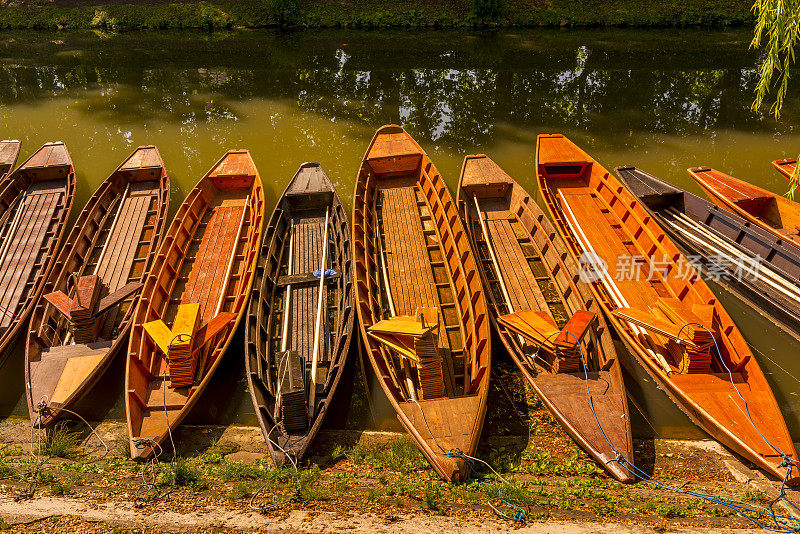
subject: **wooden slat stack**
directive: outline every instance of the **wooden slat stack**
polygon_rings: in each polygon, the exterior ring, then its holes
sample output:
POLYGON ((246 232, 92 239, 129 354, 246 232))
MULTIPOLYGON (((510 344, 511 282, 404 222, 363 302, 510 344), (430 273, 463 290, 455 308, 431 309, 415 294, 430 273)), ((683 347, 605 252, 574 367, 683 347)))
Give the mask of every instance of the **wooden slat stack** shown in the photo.
POLYGON ((196 369, 197 359, 193 357, 194 337, 196 333, 200 304, 179 305, 172 330, 173 337, 168 346, 168 354, 169 373, 172 387, 176 388, 183 387, 188 387, 193 384, 196 369))
POLYGON ((76 297, 72 302, 70 308, 70 318, 73 325, 73 335, 76 343, 88 343, 95 340, 95 333, 98 325, 94 313, 95 308, 100 294, 101 286, 99 276, 83 276, 78 281, 76 291, 76 297))
POLYGON ((305 362, 298 352, 289 350, 278 354, 278 374, 280 401, 280 419, 286 432, 303 432, 308 426, 308 414, 306 405, 305 382, 305 362))
POLYGON ((713 358, 711 351, 714 343, 713 334, 714 310, 713 306, 695 305, 691 307, 677 299, 660 298, 657 303, 658 309, 670 320, 682 329, 681 335, 686 337, 692 344, 687 344, 676 361, 681 373, 710 372, 713 358))

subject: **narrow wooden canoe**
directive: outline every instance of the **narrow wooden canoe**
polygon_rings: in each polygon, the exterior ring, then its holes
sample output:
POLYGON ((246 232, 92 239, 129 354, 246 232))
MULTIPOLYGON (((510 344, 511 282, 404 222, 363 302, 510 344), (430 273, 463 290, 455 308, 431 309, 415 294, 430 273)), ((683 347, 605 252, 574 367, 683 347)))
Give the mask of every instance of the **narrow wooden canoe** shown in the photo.
POLYGON ((263 228, 264 205, 261 178, 247 150, 228 151, 188 194, 171 224, 153 262, 134 313, 126 369, 126 408, 131 454, 134 459, 144 458, 159 450, 170 429, 176 427, 188 413, 208 384, 242 317, 249 297, 263 228))
POLYGON ((447 480, 463 480, 470 470, 467 461, 444 454, 454 449, 473 455, 483 426, 490 373, 489 318, 473 252, 445 182, 423 149, 399 126, 387 125, 377 131, 364 157, 356 180, 353 211, 354 276, 357 309, 363 341, 373 369, 397 416, 441 477, 447 480), (396 331, 405 326, 408 335, 395 337, 397 351, 378 338, 391 341, 391 325, 396 331))
POLYGON ((266 228, 247 316, 246 337, 246 373, 255 411, 275 464, 282 467, 289 458, 298 459, 303 456, 320 428, 339 382, 351 345, 355 312, 353 308, 351 235, 346 212, 331 181, 318 163, 303 163, 277 203, 266 228), (322 282, 314 273, 322 267, 323 256, 326 269, 331 270, 322 282), (311 385, 316 383, 313 404, 310 395, 311 385), (316 355, 315 380, 310 377, 316 355), (320 283, 325 288, 320 298, 320 283))
POLYGON ((66 225, 74 198, 76 183, 74 168, 70 155, 64 143, 58 142, 44 145, 0 183, 0 280, 0 359, 5 360, 27 321, 42 290, 46 279, 52 269, 65 232, 66 225))
POLYGON ((524 311, 545 312, 553 321, 556 329, 570 328, 570 320, 580 311, 593 312, 593 322, 581 342, 587 365, 589 389, 592 393, 594 408, 603 430, 616 449, 633 462, 633 446, 626 393, 619 361, 609 329, 590 287, 580 280, 579 266, 567 253, 567 247, 531 196, 490 158, 482 154, 466 156, 462 168, 457 199, 478 264, 494 325, 502 342, 527 380, 554 416, 576 442, 621 482, 634 481, 634 475, 615 460, 615 453, 603 438, 590 406, 583 366, 577 361, 577 369, 554 371, 552 361, 540 356, 534 357, 539 345, 523 338, 498 321, 499 316, 524 311))
POLYGON ((537 145, 536 166, 539 185, 547 206, 574 257, 583 263, 598 266, 592 287, 608 318, 630 351, 656 382, 695 423, 724 445, 776 476, 783 477, 782 456, 759 435, 758 430, 786 454, 796 459, 795 449, 778 405, 764 375, 739 331, 715 296, 652 217, 623 185, 587 154, 562 135, 539 135, 537 145), (747 401, 756 429, 746 416, 743 403, 731 383, 727 367, 739 392, 747 401), (646 262, 637 277, 630 267, 639 264, 637 257, 646 262), (714 347, 714 340, 719 348, 719 356, 714 347))
POLYGON ((26 349, 26 393, 31 421, 38 425, 47 425, 60 417, 62 408, 69 409, 86 394, 101 376, 127 339, 131 319, 139 294, 138 289, 144 282, 163 233, 169 202, 169 179, 159 152, 155 146, 144 146, 138 148, 120 164, 89 199, 68 236, 34 310, 28 330, 26 349), (100 286, 90 329, 71 319, 70 306, 76 296, 79 278, 96 276, 100 286), (43 399, 51 410, 40 415, 37 406, 43 399), (60 308, 50 302, 60 298, 63 302, 60 308))
POLYGON ((800 204, 780 195, 771 192, 708 167, 696 167, 687 169, 696 182, 716 205, 734 213, 780 238, 787 240, 795 246, 800 247, 800 204))
POLYGON ((661 227, 686 255, 696 257, 709 275, 757 312, 766 317, 800 341, 800 251, 758 226, 749 224, 747 220, 708 201, 632 166, 614 168, 621 181, 637 198, 643 207, 649 211, 661 227))
POLYGON ((789 180, 794 172, 796 167, 796 159, 792 158, 786 158, 772 161, 772 164, 777 171, 786 179, 789 180))
POLYGON ((17 160, 21 145, 20 141, 14 140, 4 140, 0 142, 0 182, 7 176, 14 166, 17 160))

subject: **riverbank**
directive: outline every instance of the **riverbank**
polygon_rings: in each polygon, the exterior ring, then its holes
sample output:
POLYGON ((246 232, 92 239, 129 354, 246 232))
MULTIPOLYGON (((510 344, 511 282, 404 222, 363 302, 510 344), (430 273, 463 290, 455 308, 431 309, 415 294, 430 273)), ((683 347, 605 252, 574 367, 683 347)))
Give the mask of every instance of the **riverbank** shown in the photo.
POLYGON ((751 2, 744 0, 705 0, 650 2, 642 0, 520 0, 414 0, 410 1, 352 0, 256 0, 225 0, 173 2, 158 0, 0 0, 0 29, 67 30, 95 29, 109 31, 196 29, 209 30, 270 27, 375 29, 390 28, 454 28, 593 27, 621 26, 638 27, 683 27, 692 26, 725 27, 752 24, 751 2))
MULTIPOLYGON (((324 430, 315 441, 314 455, 296 469, 273 469, 259 429, 250 427, 180 426, 175 437, 180 446, 178 459, 170 466, 168 453, 150 473, 154 486, 142 486, 141 467, 127 456, 127 435, 123 422, 105 422, 96 427, 109 452, 79 424, 72 428, 81 434, 55 433, 37 440, 33 449, 44 454, 35 459, 30 456, 30 428, 27 420, 10 419, 0 423, 0 477, 0 529, 15 532, 204 532, 234 531, 291 532, 340 532, 346 529, 388 532, 431 530, 439 532, 496 532, 520 527, 510 517, 516 510, 498 500, 498 494, 525 510, 525 532, 552 532, 556 523, 575 532, 727 532, 752 525, 729 510, 696 498, 658 489, 644 482, 624 486, 611 478, 573 444, 553 421, 544 415, 542 426, 526 436, 484 437, 479 454, 493 463, 507 482, 478 467, 475 479, 463 484, 442 483, 405 433, 324 430)), ((636 462, 661 480, 695 491, 718 495, 763 507, 775 497, 780 484, 747 467, 713 441, 636 440, 636 462)), ((797 502, 797 493, 790 491, 789 497, 797 502)))

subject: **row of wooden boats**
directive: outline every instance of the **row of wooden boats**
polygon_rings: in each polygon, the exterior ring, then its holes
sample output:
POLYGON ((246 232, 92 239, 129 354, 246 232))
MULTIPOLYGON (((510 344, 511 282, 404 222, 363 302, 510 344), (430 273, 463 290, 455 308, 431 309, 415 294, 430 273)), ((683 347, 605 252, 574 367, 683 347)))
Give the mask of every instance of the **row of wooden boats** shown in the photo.
POLYGON ((13 171, 20 143, 0 143, 0 350, 5 354, 26 325, 26 392, 32 423, 44 427, 71 410, 101 377, 116 354, 127 350, 125 397, 131 455, 140 459, 160 452, 164 441, 205 391, 241 320, 245 320, 245 374, 260 426, 277 466, 304 456, 321 425, 342 377, 357 325, 371 371, 409 434, 443 479, 464 480, 482 432, 491 372, 491 329, 550 411, 577 443, 620 481, 634 480, 632 434, 616 336, 676 404, 714 439, 779 478, 781 461, 798 458, 779 407, 743 336, 698 272, 679 277, 683 254, 762 257, 762 275, 737 286, 736 293, 759 310, 766 310, 797 336, 800 254, 791 208, 782 198, 703 167, 690 171, 720 208, 633 167, 617 167, 618 179, 562 135, 540 135, 536 150, 536 174, 549 219, 528 192, 485 154, 465 157, 455 200, 429 156, 401 126, 380 127, 369 145, 356 178, 351 223, 334 186, 318 163, 302 164, 265 222, 261 178, 247 150, 228 151, 188 194, 170 225, 165 224, 171 187, 156 146, 138 147, 95 191, 62 244, 75 188, 74 168, 64 143, 48 143, 13 171), (622 255, 661 262, 645 279, 623 280, 610 269, 583 276, 593 262, 613 267, 622 255))

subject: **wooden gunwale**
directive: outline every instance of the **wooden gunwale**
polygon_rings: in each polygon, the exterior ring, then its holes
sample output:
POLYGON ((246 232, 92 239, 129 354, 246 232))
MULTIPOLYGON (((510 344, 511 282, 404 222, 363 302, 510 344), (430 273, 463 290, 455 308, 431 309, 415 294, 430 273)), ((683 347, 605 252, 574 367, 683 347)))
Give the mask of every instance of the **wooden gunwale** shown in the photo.
MULTIPOLYGON (((69 234, 41 294, 60 291, 71 297, 74 293, 74 281, 84 275, 95 274, 100 266, 104 266, 101 298, 130 282, 144 282, 160 242, 169 205, 169 178, 157 148, 151 145, 138 147, 120 164, 98 188, 86 204, 69 234), (129 191, 131 184, 141 185, 131 208, 125 212, 129 219, 115 224, 115 216, 120 213, 124 203, 123 192, 129 191), (127 164, 141 152, 149 153, 152 158, 146 167, 132 167, 127 164), (98 258, 95 251, 100 247, 104 250, 109 246, 114 247, 103 262, 103 252, 98 258), (143 172, 150 174, 143 177, 139 175, 143 172)), ((72 393, 63 401, 50 403, 52 415, 45 419, 40 418, 36 410, 40 395, 35 392, 44 391, 52 401, 52 392, 63 372, 55 369, 54 374, 32 376, 32 367, 40 362, 43 350, 67 343, 68 324, 55 308, 40 296, 33 313, 27 335, 25 356, 26 394, 31 420, 40 425, 50 424, 61 416, 61 408, 69 408, 85 395, 103 374, 127 339, 131 319, 138 296, 137 292, 105 314, 98 342, 108 340, 103 335, 110 325, 112 334, 111 344, 99 360, 72 389, 72 393), (122 317, 118 317, 118 309, 125 304, 127 307, 122 317)))
MULTIPOLYGON (((635 337, 629 324, 610 313, 616 306, 601 283, 593 282, 592 288, 612 324, 630 351, 674 402, 699 426, 724 445, 776 476, 783 477, 784 473, 776 466, 782 460, 756 433, 747 419, 739 402, 726 400, 722 395, 732 399, 735 394, 726 373, 667 374, 639 338, 635 337)), ((538 184, 549 211, 575 260, 584 252, 556 199, 566 190, 567 194, 602 195, 617 217, 621 210, 629 228, 639 233, 635 246, 649 245, 654 253, 659 252, 674 263, 680 260, 681 254, 669 238, 630 192, 587 154, 561 135, 540 135, 537 142, 536 164, 538 184), (580 171, 574 174, 556 174, 554 168, 567 164, 580 171), (542 158, 542 142, 547 144, 547 154, 542 158)), ((725 357, 730 359, 729 365, 740 365, 742 370, 733 372, 739 390, 747 399, 760 431, 792 458, 798 458, 779 408, 762 372, 738 330, 708 287, 695 272, 686 279, 678 278, 674 264, 666 277, 655 278, 654 283, 661 283, 660 287, 683 302, 713 306, 719 322, 715 337, 725 357)), ((649 285, 636 283, 623 289, 633 297, 636 291, 650 292, 649 285)), ((650 350, 656 349, 665 354, 663 347, 652 342, 654 338, 650 336, 650 350)), ((605 226, 596 225, 591 231, 605 231, 605 226)), ((600 242, 591 241, 596 248, 600 242)))
POLYGON ((800 204, 782 196, 744 181, 725 174, 719 171, 705 167, 695 167, 687 170, 695 181, 709 197, 713 203, 736 214, 800 249, 800 204), (739 192, 740 190, 749 196, 744 200, 750 200, 749 195, 758 195, 757 200, 762 201, 774 203, 763 211, 763 216, 758 215, 758 211, 750 209, 730 196, 729 192, 739 192))
POLYGON ((782 159, 774 160, 772 162, 773 167, 788 181, 792 178, 791 177, 795 170, 797 161, 793 158, 786 158, 782 159))
MULTIPOLYGON (((13 273, 9 278, 13 279, 17 289, 3 312, 4 319, 10 313, 16 312, 11 322, 0 336, 0 365, 4 363, 33 310, 34 306, 44 287, 44 283, 54 266, 57 252, 61 246, 75 194, 76 182, 74 167, 68 151, 63 142, 45 144, 0 182, 0 221, 8 221, 10 225, 11 214, 8 209, 24 209, 26 198, 40 196, 33 188, 38 184, 50 184, 51 191, 59 197, 38 213, 51 216, 46 223, 42 221, 27 233, 18 231, 14 233, 15 239, 9 245, 5 262, 0 265, 0 271, 11 268, 13 273), (24 256, 28 260, 43 257, 44 261, 31 265, 26 281, 21 280, 24 271, 19 269, 20 263, 14 263, 11 254, 12 250, 24 256), (39 250, 34 251, 32 239, 41 239, 39 250)), ((0 233, 5 237, 6 229, 0 229, 0 233)), ((36 203, 34 198, 28 205, 36 203)))
POLYGON ((169 416, 169 427, 174 429, 189 412, 205 389, 221 361, 244 314, 245 305, 250 293, 263 229, 264 203, 260 176, 247 150, 231 150, 221 157, 188 194, 169 227, 155 257, 141 293, 133 318, 126 365, 126 387, 125 398, 131 454, 134 459, 148 458, 157 448, 152 443, 163 443, 168 433, 165 417, 169 416), (233 318, 198 351, 194 384, 187 388, 176 388, 164 383, 170 379, 165 359, 144 331, 143 323, 159 319, 170 325, 180 304, 200 303, 200 323, 211 320, 219 301, 223 302, 223 311, 233 313, 233 318), (237 226, 236 207, 245 212, 244 229, 237 226), (226 272, 230 253, 236 257, 232 270, 226 272), (199 254, 211 250, 201 258, 196 272, 195 267, 199 254), (218 294, 227 278, 226 294, 218 294), (233 237, 242 230, 241 239, 235 243, 233 237), (142 437, 152 441, 139 441, 142 437))
MULTIPOLYGON (((579 269, 560 236, 525 189, 484 154, 465 156, 458 187, 457 203, 477 257, 481 260, 481 242, 485 240, 475 221, 480 216, 465 186, 475 186, 482 180, 476 176, 482 171, 484 181, 506 182, 509 186, 505 193, 483 197, 481 209, 496 220, 514 220, 525 233, 526 244, 535 249, 535 255, 546 272, 547 281, 540 284, 540 278, 526 261, 503 273, 504 262, 498 265, 503 277, 533 276, 536 280, 529 291, 525 305, 515 307, 514 312, 526 309, 547 311, 561 328, 576 311, 587 310, 595 313, 597 322, 590 332, 589 341, 582 344, 589 366, 589 383, 598 408, 597 415, 606 434, 628 461, 633 461, 633 446, 626 392, 618 355, 602 312, 589 286, 580 280, 579 269), (557 293, 557 301, 569 316, 559 318, 550 308, 551 304, 540 288, 547 288, 547 282, 557 293), (604 385, 609 382, 612 386, 610 390, 604 385)), ((497 321, 498 316, 509 312, 502 294, 492 291, 492 279, 495 275, 495 266, 484 259, 478 263, 489 306, 491 320, 501 340, 526 379, 554 416, 574 440, 616 478, 624 482, 632 482, 636 476, 614 460, 615 453, 603 440, 589 404, 583 370, 576 373, 555 373, 540 363, 535 363, 528 354, 534 349, 497 321), (554 379, 560 382, 559 388, 552 388, 554 379)), ((496 234, 491 234, 497 254, 504 258, 511 258, 519 254, 515 250, 516 240, 506 241, 496 234)))
MULTIPOLYGON (((447 480, 461 480, 468 474, 467 462, 445 456, 436 444, 447 449, 457 446, 467 454, 474 454, 485 414, 490 370, 489 320, 486 316, 486 304, 472 251, 454 203, 441 176, 420 146, 399 126, 388 124, 377 131, 365 154, 355 185, 353 212, 354 279, 356 291, 356 305, 363 343, 378 380, 400 420, 440 476, 447 480), (430 232, 416 238, 425 240, 428 250, 437 266, 442 268, 446 279, 440 289, 450 293, 453 301, 440 308, 440 318, 455 318, 457 324, 440 323, 440 348, 454 340, 461 344, 452 350, 463 353, 463 383, 452 382, 461 393, 448 397, 409 403, 399 379, 399 360, 370 336, 367 331, 372 324, 385 318, 388 311, 381 286, 380 262, 376 258, 376 200, 387 184, 413 188, 421 216, 431 224, 430 232), (428 426, 435 432, 432 438, 428 426)), ((409 269, 424 269, 428 266, 420 257, 410 259, 409 269)), ((404 307, 413 305, 404 296, 396 298, 399 313, 405 313, 404 307)), ((393 294, 399 289, 392 286, 393 294)))
POLYGON ((740 259, 749 258, 758 261, 758 277, 752 277, 735 272, 734 268, 726 268, 727 279, 721 278, 718 282, 760 314, 767 317, 787 333, 800 340, 800 264, 800 252, 781 239, 736 214, 720 208, 708 201, 632 166, 615 167, 616 175, 638 199, 685 254, 699 257, 705 268, 714 268, 719 275, 719 267, 726 267, 711 258, 729 257, 731 267, 738 263, 747 268, 740 259))
MULTIPOLYGON (((265 231, 246 319, 245 338, 245 365, 249 388, 259 424, 275 464, 282 467, 288 459, 283 451, 298 459, 303 457, 321 426, 340 381, 351 347, 355 313, 353 308, 352 259, 349 222, 338 193, 317 163, 303 163, 286 187, 271 215, 265 231), (326 284, 326 310, 334 315, 333 324, 323 324, 327 332, 321 341, 320 360, 328 363, 327 378, 315 401, 315 410, 304 433, 285 433, 275 412, 277 392, 277 376, 273 376, 275 352, 283 341, 280 331, 284 315, 284 287, 278 284, 279 277, 286 271, 288 231, 294 220, 301 221, 316 217, 324 208, 299 205, 296 210, 286 197, 294 184, 303 179, 301 173, 322 172, 320 191, 330 187, 329 249, 326 265, 341 274, 338 278, 326 284), (330 300, 334 301, 335 311, 331 312, 330 300)), ((299 295, 292 297, 289 305, 292 317, 303 322, 303 326, 294 330, 305 330, 304 326, 315 323, 317 301, 314 291, 295 291, 299 295), (306 300, 314 296, 313 306, 306 300)), ((303 252, 309 261, 319 261, 317 248, 303 252)), ((300 353, 307 363, 310 355, 306 349, 300 353)))

